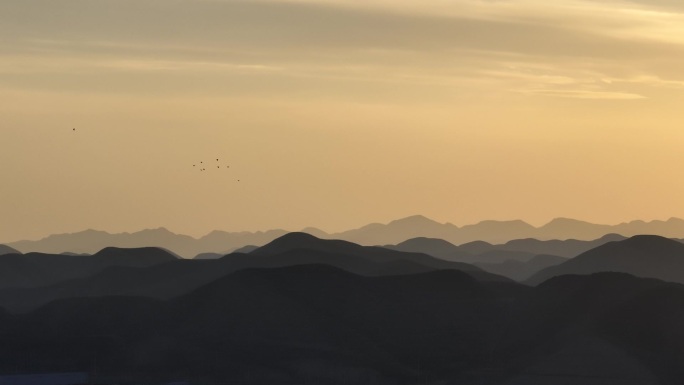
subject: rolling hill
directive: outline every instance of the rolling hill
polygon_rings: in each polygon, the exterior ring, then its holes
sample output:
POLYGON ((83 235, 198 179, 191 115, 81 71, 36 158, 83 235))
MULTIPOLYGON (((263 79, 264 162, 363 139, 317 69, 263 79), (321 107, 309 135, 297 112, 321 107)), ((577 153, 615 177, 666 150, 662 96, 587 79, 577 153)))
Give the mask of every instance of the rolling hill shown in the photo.
POLYGON ((556 277, 533 288, 511 283, 477 281, 464 272, 446 270, 401 276, 365 277, 324 265, 301 265, 279 268, 242 270, 222 277, 167 301, 126 296, 62 299, 26 314, 12 315, 0 311, 0 370, 5 372, 37 367, 52 371, 90 368, 97 356, 97 375, 118 382, 166 382, 181 379, 202 382, 228 381, 249 384, 269 383, 386 384, 445 383, 499 385, 522 384, 554 385, 560 383, 574 385, 597 384, 678 384, 683 380, 684 336, 680 330, 684 317, 684 286, 617 273, 556 277))
POLYGON ((157 248, 140 248, 134 249, 106 248, 93 255, 76 255, 62 254, 56 255, 39 253, 11 254, 0 256, 0 288, 23 287, 34 287, 43 286, 70 279, 81 278, 93 275, 110 267, 120 266, 133 267, 147 267, 167 262, 176 261, 178 257, 164 250, 157 248))
POLYGON ((15 312, 26 312, 58 299, 74 297, 139 296, 162 299, 169 299, 189 292, 228 274, 248 268, 277 268, 300 265, 322 264, 365 276, 378 276, 420 273, 441 270, 460 270, 480 281, 497 282, 511 282, 508 278, 487 272, 475 266, 463 263, 445 261, 424 254, 400 252, 377 247, 366 247, 343 241, 322 240, 304 233, 290 233, 249 254, 233 253, 219 259, 195 260, 173 260, 148 266, 112 266, 86 277, 79 270, 79 276, 72 279, 64 279, 39 287, 6 287, 0 290, 0 306, 15 312))
POLYGON ((663 237, 650 235, 640 235, 622 241, 610 242, 586 252, 561 264, 544 269, 530 278, 527 283, 535 285, 555 276, 571 274, 591 274, 599 272, 622 272, 648 278, 656 278, 667 281, 684 283, 684 244, 663 237))
POLYGON ((0 244, 0 256, 8 254, 22 254, 18 250, 2 244, 0 244))
MULTIPOLYGON (((532 255, 547 254, 571 257, 598 245, 572 245, 578 241, 595 240, 609 234, 618 234, 622 236, 631 236, 639 234, 655 234, 672 238, 684 238, 684 220, 673 218, 666 221, 635 221, 614 225, 600 225, 564 218, 557 218, 540 227, 534 227, 520 220, 506 221, 483 221, 479 223, 460 227, 449 223, 440 223, 419 215, 385 223, 373 223, 356 229, 335 233, 327 233, 318 229, 309 227, 305 229, 319 238, 347 240, 362 245, 394 245, 413 238, 430 238, 441 239, 456 245, 466 246, 461 251, 472 252, 471 245, 463 245, 476 241, 483 241, 479 246, 485 246, 485 251, 491 251, 486 244, 503 244, 512 240, 523 240, 503 247, 496 246, 497 250, 530 251, 532 255), (571 240, 561 245, 544 244, 548 247, 533 244, 535 239, 543 241, 554 240, 571 240)), ((130 233, 111 234, 103 231, 90 230, 69 234, 55 234, 40 240, 29 240, 7 243, 10 247, 25 253, 34 252, 57 254, 67 251, 82 254, 91 254, 108 246, 130 248, 153 246, 168 249, 186 258, 191 258, 202 253, 223 253, 249 245, 261 246, 287 233, 284 229, 259 232, 236 232, 214 231, 200 238, 196 238, 174 233, 164 228, 159 228, 130 233)))

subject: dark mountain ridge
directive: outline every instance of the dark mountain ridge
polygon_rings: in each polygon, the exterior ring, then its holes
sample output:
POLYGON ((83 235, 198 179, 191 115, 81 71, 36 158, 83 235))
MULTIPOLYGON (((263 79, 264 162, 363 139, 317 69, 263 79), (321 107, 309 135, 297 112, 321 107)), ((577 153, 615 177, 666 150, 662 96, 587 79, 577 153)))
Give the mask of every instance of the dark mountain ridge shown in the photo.
MULTIPOLYGON (((249 253, 248 255, 266 257, 287 253, 291 255, 299 253, 310 254, 321 253, 331 255, 336 255, 340 258, 360 257, 373 263, 385 263, 404 260, 434 269, 456 269, 465 271, 486 280, 501 280, 501 277, 484 275, 482 270, 470 264, 448 261, 425 254, 390 250, 382 247, 370 246, 363 246, 347 241, 321 239, 305 233, 297 232, 287 234, 249 253)), ((363 271, 350 271, 363 274, 363 271)), ((315 263, 318 261, 309 261, 306 263, 315 263)))
POLYGON ((0 244, 0 256, 8 254, 22 254, 18 250, 2 244, 0 244))
POLYGON ((609 242, 623 240, 627 238, 616 234, 608 234, 598 239, 587 241, 573 239, 559 240, 515 239, 502 244, 493 244, 482 241, 471 242, 458 246, 441 239, 419 237, 407 240, 396 245, 383 246, 394 250, 426 253, 443 259, 459 261, 470 263, 481 262, 487 262, 492 263, 503 262, 507 259, 514 259, 522 261, 528 260, 536 255, 553 255, 570 258, 609 242), (493 255, 497 253, 508 257, 485 261, 480 256, 493 255), (516 253, 520 253, 516 258, 516 253))
MULTIPOLYGON (((306 228, 319 238, 340 239, 364 245, 384 245, 397 244, 406 240, 419 237, 443 239, 453 244, 461 245, 475 241, 483 241, 494 244, 501 244, 515 239, 560 240, 595 240, 607 234, 619 234, 623 236, 631 236, 639 234, 655 234, 672 238, 684 238, 684 220, 673 218, 666 221, 635 221, 614 225, 599 225, 570 219, 558 218, 543 226, 535 227, 519 220, 507 221, 483 221, 476 224, 459 227, 449 223, 440 223, 419 215, 396 220, 385 224, 375 223, 356 229, 330 234, 314 228, 306 228)), ((262 232, 234 232, 214 231, 199 239, 174 233, 162 228, 131 233, 110 234, 102 231, 89 230, 77 233, 52 235, 41 240, 12 242, 7 245, 23 252, 40 252, 57 254, 65 251, 90 254, 109 246, 133 248, 138 247, 155 246, 170 250, 186 258, 191 258, 201 253, 223 253, 227 250, 234 250, 247 245, 263 245, 287 233, 285 230, 273 230, 262 232)), ((551 254, 571 257, 589 249, 568 251, 568 254, 558 254, 546 249, 539 249, 532 254, 551 254)), ((510 245, 510 249, 514 250, 515 245, 510 245)))
POLYGON ((546 268, 560 264, 568 260, 567 258, 551 255, 537 255, 529 260, 525 261, 510 259, 503 262, 483 262, 475 263, 475 265, 491 273, 504 276, 512 279, 518 282, 522 282, 526 280, 536 273, 546 268))
POLYGON ((364 276, 410 274, 449 269, 461 270, 478 280, 497 282, 511 282, 508 278, 496 275, 469 264, 441 260, 424 254, 399 252, 378 247, 365 247, 344 241, 322 240, 307 234, 290 233, 249 254, 234 253, 215 260, 172 260, 146 267, 112 266, 93 275, 64 280, 43 287, 17 288, 0 290, 0 306, 15 312, 29 311, 56 299, 74 297, 94 297, 118 295, 168 299, 181 295, 228 274, 247 268, 277 268, 298 265, 323 264, 364 276))
POLYGON ((65 280, 90 276, 112 266, 147 267, 166 262, 177 260, 178 257, 164 250, 157 248, 124 249, 120 248, 106 248, 93 255, 77 255, 61 254, 57 255, 38 253, 16 254, 9 254, 0 256, 0 288, 21 287, 34 287, 47 285, 65 280))
POLYGON ((530 278, 527 282, 531 284, 538 284, 554 276, 572 274, 590 274, 608 271, 627 273, 646 278, 655 278, 667 281, 684 283, 684 244, 667 238, 651 235, 640 235, 621 241, 610 242, 586 252, 561 264, 544 269, 530 278))
POLYGON ((267 269, 248 269, 234 272, 168 301, 129 297, 75 298, 57 301, 23 315, 0 314, 0 371, 8 372, 34 365, 54 371, 90 368, 97 356, 97 374, 120 381, 166 382, 181 378, 199 383, 222 381, 250 384, 271 383, 381 384, 450 383, 495 385, 516 384, 679 384, 684 378, 681 362, 683 356, 684 286, 617 273, 556 277, 534 288, 512 283, 479 281, 460 271, 438 271, 404 276, 364 277, 323 265, 304 265, 267 269))

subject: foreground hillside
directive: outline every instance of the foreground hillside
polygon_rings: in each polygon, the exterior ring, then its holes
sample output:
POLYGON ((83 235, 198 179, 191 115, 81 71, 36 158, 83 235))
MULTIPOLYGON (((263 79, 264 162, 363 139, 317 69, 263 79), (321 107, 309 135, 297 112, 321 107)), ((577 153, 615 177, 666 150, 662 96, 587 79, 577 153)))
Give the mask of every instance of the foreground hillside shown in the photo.
POLYGON ((363 277, 321 264, 268 269, 250 269, 236 272, 169 301, 133 297, 75 298, 57 301, 24 315, 0 314, 0 371, 30 370, 39 371, 90 370, 95 364, 100 375, 114 378, 163 381, 187 379, 200 383, 216 381, 256 384, 270 383, 375 384, 455 383, 460 384, 678 384, 683 380, 684 338, 680 328, 684 318, 684 286, 615 273, 557 277, 535 288, 510 283, 478 281, 460 271, 440 271, 392 277, 363 277))
POLYGON ((353 273, 368 276, 385 276, 426 272, 449 269, 464 271, 478 280, 508 282, 508 278, 487 272, 470 264, 447 261, 424 254, 395 251, 377 247, 366 247, 343 241, 323 240, 304 233, 289 233, 248 254, 236 253, 212 260, 188 260, 178 259, 159 249, 106 249, 94 256, 74 256, 35 254, 21 255, 9 255, 0 257, 0 280, 0 306, 12 312, 26 312, 58 299, 75 297, 128 296, 138 296, 161 299, 169 299, 184 294, 233 272, 248 268, 268 268, 312 264, 325 264, 353 273), (18 272, 18 265, 30 273, 18 272), (128 254, 135 253, 139 256, 131 258, 128 254), (46 268, 48 261, 53 268, 46 268), (36 266, 35 261, 42 262, 36 266))
MULTIPOLYGON (((676 279, 683 253, 679 242, 647 235, 605 244, 550 269, 567 269, 576 265, 592 267, 572 274, 555 274, 533 286, 523 285, 469 264, 444 260, 420 253, 361 246, 347 241, 323 240, 307 234, 292 232, 248 253, 229 254, 220 259, 181 260, 161 249, 106 249, 94 255, 7 254, 1 257, 0 289, 0 374, 22 372, 94 371, 96 383, 160 383, 182 380, 195 384, 226 383, 255 384, 424 384, 544 385, 683 384, 684 334, 684 285, 612 271, 626 266, 644 275, 669 273, 676 279), (7 282, 24 282, 24 287, 8 286, 7 282)), ((546 256, 529 262, 547 264, 546 256)))
POLYGON ((595 248, 565 262, 542 270, 531 277, 527 282, 534 285, 538 284, 552 277, 570 274, 589 274, 610 271, 627 273, 643 277, 661 279, 667 281, 684 283, 684 244, 679 242, 658 236, 650 235, 640 235, 622 241, 610 242, 595 248))

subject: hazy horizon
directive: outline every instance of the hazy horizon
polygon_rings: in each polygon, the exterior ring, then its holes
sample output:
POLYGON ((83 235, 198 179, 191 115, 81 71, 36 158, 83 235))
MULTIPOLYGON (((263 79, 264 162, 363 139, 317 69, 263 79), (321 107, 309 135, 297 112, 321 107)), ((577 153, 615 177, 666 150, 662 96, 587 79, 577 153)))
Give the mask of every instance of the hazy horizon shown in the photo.
POLYGON ((246 232, 247 233, 253 233, 273 231, 300 232, 310 229, 314 229, 319 230, 327 234, 332 235, 362 228, 368 225, 377 224, 385 225, 393 222, 416 217, 422 217, 443 225, 449 224, 461 228, 488 222, 508 222, 521 221, 530 225, 535 228, 539 229, 555 221, 564 219, 602 226, 617 226, 623 224, 638 222, 650 223, 655 222, 667 222, 673 219, 684 220, 678 217, 660 218, 649 220, 635 219, 622 222, 612 223, 597 223, 576 218, 560 217, 556 217, 544 222, 538 223, 533 223, 520 219, 499 220, 495 219, 486 219, 471 223, 458 224, 448 221, 442 222, 419 214, 407 216, 386 221, 378 221, 365 223, 346 228, 331 230, 316 226, 306 226, 299 228, 280 228, 236 229, 235 230, 216 228, 204 233, 184 233, 165 226, 114 231, 101 228, 86 228, 71 232, 59 233, 51 233, 31 239, 0 240, 0 244, 10 244, 23 241, 35 241, 55 235, 71 234, 75 234, 87 231, 91 231, 104 232, 110 234, 133 234, 145 231, 166 230, 174 234, 189 236, 195 239, 199 239, 216 231, 220 231, 232 233, 246 232))
POLYGON ((465 225, 487 220, 523 220, 538 227, 558 216, 608 224, 684 216, 684 182, 678 170, 684 162, 681 106, 684 101, 684 5, 669 1, 563 0, 551 3, 534 0, 323 1, 141 0, 12 0, 0 2, 0 141, 4 145, 0 155, 0 240, 8 242, 94 228, 116 233, 162 227, 195 237, 217 229, 226 231, 317 228, 333 233, 375 222, 384 223, 419 213, 437 221, 465 225))

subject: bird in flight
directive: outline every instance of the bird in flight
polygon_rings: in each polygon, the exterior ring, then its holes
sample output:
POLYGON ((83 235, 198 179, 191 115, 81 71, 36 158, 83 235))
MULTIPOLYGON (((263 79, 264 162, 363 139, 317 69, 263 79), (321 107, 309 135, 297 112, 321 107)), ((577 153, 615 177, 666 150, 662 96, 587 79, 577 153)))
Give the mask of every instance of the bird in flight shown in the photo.
MULTIPOLYGON (((198 166, 198 164, 196 163, 192 165, 196 170, 199 165, 199 171, 203 172, 205 171, 209 171, 204 164, 204 161, 200 161, 198 166)), ((224 165, 220 164, 215 165, 218 170, 222 169, 224 165)), ((229 165, 225 165, 226 170, 231 168, 231 166, 229 165)), ((220 162, 220 158, 216 158, 216 162, 220 162)), ((240 182, 240 179, 235 181, 240 182)))

